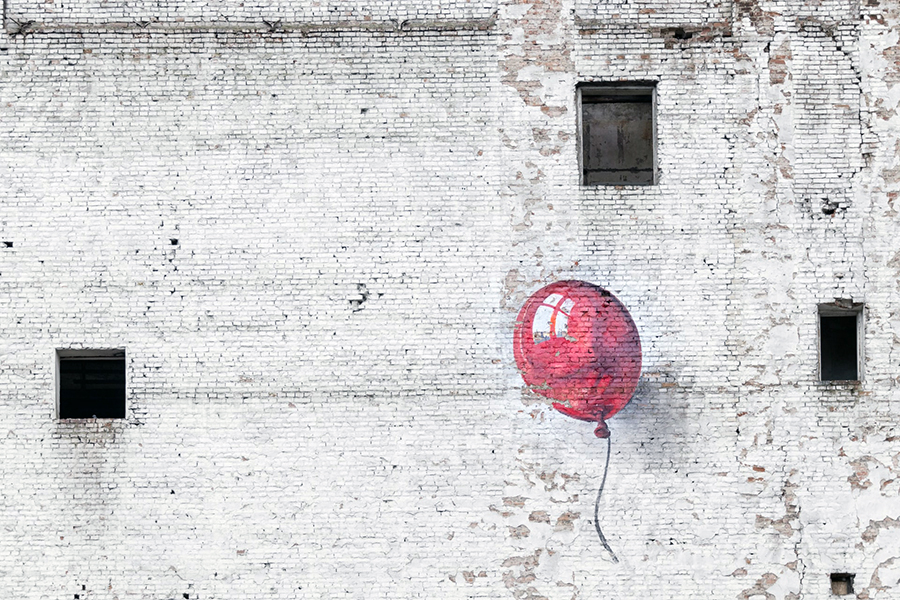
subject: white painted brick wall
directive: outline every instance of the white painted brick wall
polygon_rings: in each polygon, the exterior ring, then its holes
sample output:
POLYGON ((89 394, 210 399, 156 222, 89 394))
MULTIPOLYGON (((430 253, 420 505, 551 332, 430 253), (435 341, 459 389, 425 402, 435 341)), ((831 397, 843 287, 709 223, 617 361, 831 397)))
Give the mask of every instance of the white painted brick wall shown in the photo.
POLYGON ((397 21, 423 19, 440 21, 488 18, 497 10, 498 0, 403 0, 377 1, 343 0, 292 2, 288 0, 266 0, 254 2, 227 0, 185 2, 181 0, 137 0, 126 2, 111 2, 104 0, 79 0, 74 2, 30 0, 24 0, 8 4, 8 14, 17 19, 27 19, 41 25, 71 26, 75 24, 133 23, 198 25, 204 23, 215 23, 221 27, 247 22, 282 21, 285 26, 301 22, 322 23, 355 23, 359 25, 377 25, 381 22, 391 20, 397 21))
POLYGON ((898 235, 900 9, 886 1, 654 1, 226 3, 9 2, 0 55, 0 242, 0 322, 0 583, 15 598, 546 598, 809 600, 829 597, 831 572, 855 572, 857 598, 900 598, 900 454, 898 235), (611 563, 593 531, 593 502, 607 456, 591 425, 566 418, 524 387, 511 353, 515 316, 527 297, 546 283, 574 277, 607 287, 629 308, 642 334, 645 371, 633 402, 610 421, 612 453, 599 519, 620 563, 611 563), (578 81, 656 80, 659 184, 651 187, 578 187, 575 91, 578 81), (128 419, 64 423, 55 418, 54 359, 56 348, 127 348, 128 419), (866 303, 865 373, 857 387, 817 382, 816 305, 838 297, 866 303))

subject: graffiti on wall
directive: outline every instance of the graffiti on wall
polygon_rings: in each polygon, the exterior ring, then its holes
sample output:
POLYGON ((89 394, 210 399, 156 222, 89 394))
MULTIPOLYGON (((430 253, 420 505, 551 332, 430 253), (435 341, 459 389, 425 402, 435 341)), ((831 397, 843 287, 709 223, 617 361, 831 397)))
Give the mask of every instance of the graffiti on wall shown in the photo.
POLYGON ((641 344, 636 326, 624 305, 613 295, 601 287, 582 281, 558 281, 539 290, 528 299, 517 317, 514 335, 514 350, 515 360, 525 382, 534 392, 554 400, 553 408, 572 418, 596 423, 595 436, 607 439, 606 466, 595 505, 595 527, 602 543, 617 563, 617 558, 606 541, 597 521, 600 497, 605 483, 610 451, 610 432, 606 421, 626 406, 634 394, 641 373, 641 344))
POLYGON ((595 434, 602 439, 610 435, 605 421, 621 410, 630 400, 638 383, 641 367, 641 347, 637 329, 628 311, 617 298, 601 287, 582 281, 560 281, 544 287, 529 298, 519 313, 515 329, 514 348, 516 363, 527 385, 535 392, 557 401, 552 404, 557 410, 573 418, 597 423, 595 434))

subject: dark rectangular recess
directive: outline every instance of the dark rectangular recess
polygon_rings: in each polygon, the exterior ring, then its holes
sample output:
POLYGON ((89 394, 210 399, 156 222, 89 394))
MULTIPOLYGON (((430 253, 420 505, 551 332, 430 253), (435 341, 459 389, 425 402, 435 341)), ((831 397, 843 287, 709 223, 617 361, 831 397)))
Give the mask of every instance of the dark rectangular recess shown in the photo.
POLYGON ((859 379, 858 364, 858 336, 857 313, 843 315, 820 315, 820 357, 821 381, 854 381, 859 379))
POLYGON ((581 154, 582 182, 586 185, 649 185, 655 183, 655 127, 654 120, 653 85, 598 85, 579 86, 581 110, 581 154))
POLYGON ((855 574, 847 573, 833 573, 830 575, 831 585, 831 589, 832 595, 849 595, 854 594, 853 585, 855 574))
POLYGON ((126 369, 124 356, 59 357, 59 415, 61 419, 100 418, 125 418, 126 388, 126 369))

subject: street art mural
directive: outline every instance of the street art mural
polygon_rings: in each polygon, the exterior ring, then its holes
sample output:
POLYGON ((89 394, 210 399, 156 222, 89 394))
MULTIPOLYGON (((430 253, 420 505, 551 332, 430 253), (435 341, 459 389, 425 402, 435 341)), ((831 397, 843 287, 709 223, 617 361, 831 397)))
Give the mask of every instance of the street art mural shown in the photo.
POLYGON ((570 280, 553 283, 539 290, 528 299, 517 317, 514 335, 514 350, 515 360, 525 382, 532 391, 554 400, 553 408, 572 418, 596 423, 595 436, 607 439, 606 465, 595 504, 594 524, 602 544, 617 563, 617 559, 598 525, 599 500, 605 485, 611 447, 610 432, 606 421, 621 410, 632 398, 640 376, 641 366, 641 349, 638 331, 628 311, 618 299, 603 288, 586 282, 570 280))

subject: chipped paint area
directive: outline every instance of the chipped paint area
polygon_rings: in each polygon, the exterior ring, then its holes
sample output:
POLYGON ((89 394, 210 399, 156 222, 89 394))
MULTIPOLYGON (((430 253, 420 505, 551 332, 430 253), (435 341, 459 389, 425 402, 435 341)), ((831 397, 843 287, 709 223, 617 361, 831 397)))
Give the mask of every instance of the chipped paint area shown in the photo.
POLYGON ((591 524, 583 513, 591 500, 580 495, 585 482, 579 473, 568 473, 553 465, 556 461, 536 461, 524 456, 529 452, 522 446, 511 471, 506 474, 503 495, 496 498, 489 506, 489 514, 479 526, 497 531, 506 540, 504 553, 490 571, 492 578, 495 574, 512 598, 523 599, 570 600, 581 597, 577 572, 583 566, 571 561, 571 548, 586 541, 591 544, 596 543, 591 524))
POLYGON ((546 470, 539 464, 518 460, 516 471, 507 483, 507 492, 514 495, 504 496, 499 503, 491 507, 498 523, 505 527, 510 553, 501 563, 502 581, 514 598, 532 600, 570 600, 578 597, 580 591, 574 582, 574 565, 567 566, 559 561, 559 553, 572 543, 579 534, 582 500, 579 495, 580 475, 546 470))
POLYGON ((515 311, 531 291, 532 283, 555 279, 572 270, 576 263, 572 251, 577 242, 572 222, 578 217, 571 212, 571 203, 553 183, 561 178, 577 182, 575 138, 574 89, 576 80, 570 46, 572 31, 572 2, 568 0, 537 2, 513 0, 501 3, 498 14, 500 79, 506 90, 506 101, 517 107, 523 117, 501 129, 500 134, 509 171, 503 193, 510 211, 510 225, 516 252, 524 259, 508 277, 503 306, 515 311))

